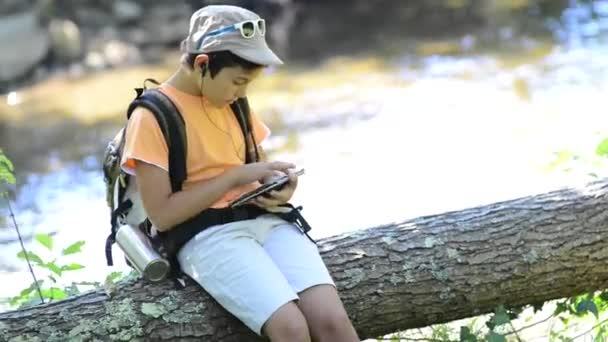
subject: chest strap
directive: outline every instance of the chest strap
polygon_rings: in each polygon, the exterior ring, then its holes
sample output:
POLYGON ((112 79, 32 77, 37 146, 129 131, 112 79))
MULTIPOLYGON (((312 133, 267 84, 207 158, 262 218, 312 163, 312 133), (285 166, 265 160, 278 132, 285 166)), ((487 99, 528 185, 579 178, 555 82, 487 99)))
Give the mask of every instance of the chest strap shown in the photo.
POLYGON ((311 228, 300 212, 302 207, 293 207, 290 203, 280 206, 286 209, 279 212, 271 212, 254 205, 246 205, 235 208, 210 208, 203 211, 194 217, 178 225, 166 232, 159 233, 166 254, 170 257, 175 257, 178 251, 191 239, 199 233, 210 227, 240 221, 254 219, 265 214, 271 214, 293 224, 314 243, 315 242, 308 234, 311 228))

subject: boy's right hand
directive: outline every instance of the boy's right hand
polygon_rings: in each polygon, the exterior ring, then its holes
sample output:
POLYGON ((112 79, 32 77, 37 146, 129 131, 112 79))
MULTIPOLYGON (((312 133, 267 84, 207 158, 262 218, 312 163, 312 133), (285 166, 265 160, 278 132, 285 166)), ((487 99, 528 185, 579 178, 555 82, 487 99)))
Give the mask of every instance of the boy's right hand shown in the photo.
POLYGON ((275 171, 281 171, 287 173, 288 168, 289 169, 295 168, 295 164, 286 162, 275 161, 271 162, 259 162, 247 164, 238 167, 231 170, 237 186, 248 184, 256 181, 260 181, 264 178, 273 176, 275 171))

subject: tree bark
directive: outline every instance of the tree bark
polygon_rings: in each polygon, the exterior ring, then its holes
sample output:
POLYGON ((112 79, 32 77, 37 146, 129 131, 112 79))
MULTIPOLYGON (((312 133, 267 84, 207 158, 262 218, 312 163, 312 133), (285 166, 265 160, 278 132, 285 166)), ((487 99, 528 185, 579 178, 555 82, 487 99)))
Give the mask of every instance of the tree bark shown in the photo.
MULTIPOLYGON (((607 288, 608 270, 605 266, 608 262, 608 180, 602 180, 578 189, 567 189, 464 210, 440 214, 348 233, 319 241, 319 248, 338 286, 348 312, 362 339, 379 336, 400 330, 440 323, 490 312, 498 305, 521 306, 607 288)), ((122 284, 116 295, 111 298, 101 291, 86 294, 60 302, 23 310, 0 314, 0 340, 23 341, 108 340, 252 341, 258 339, 233 317, 228 314, 199 287, 191 284, 181 291, 174 290, 170 282, 158 285, 145 284, 141 281, 122 284)))

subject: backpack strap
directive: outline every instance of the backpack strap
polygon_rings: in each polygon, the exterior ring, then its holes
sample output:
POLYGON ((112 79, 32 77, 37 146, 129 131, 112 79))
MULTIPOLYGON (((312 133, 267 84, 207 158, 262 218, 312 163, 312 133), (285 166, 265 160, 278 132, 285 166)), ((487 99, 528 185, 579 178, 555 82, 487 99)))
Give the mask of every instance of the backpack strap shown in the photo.
POLYGON ((251 163, 259 161, 259 154, 252 127, 251 122, 250 109, 247 98, 243 97, 232 103, 230 106, 238 122, 245 141, 246 163, 251 163))
POLYGON ((278 206, 287 210, 283 211, 273 212, 273 214, 279 217, 288 222, 292 223, 300 230, 302 234, 306 235, 307 238, 316 245, 316 241, 307 233, 311 230, 311 227, 305 219, 300 212, 303 208, 302 206, 294 207, 291 203, 286 203, 278 206))
MULTIPOLYGON (((186 163, 187 149, 187 143, 185 123, 178 109, 168 97, 161 92, 155 89, 146 89, 145 84, 148 81, 158 84, 159 83, 151 79, 144 80, 144 87, 135 89, 137 94, 136 98, 130 104, 127 111, 127 120, 131 117, 133 111, 138 107, 143 107, 151 111, 155 117, 158 123, 169 150, 169 174, 171 182, 172 192, 177 192, 181 190, 183 182, 187 177, 186 163)), ((111 233, 106 240, 106 259, 109 266, 113 265, 111 250, 119 224, 118 218, 131 208, 132 204, 131 200, 123 201, 129 182, 130 176, 121 173, 117 182, 120 182, 118 190, 118 207, 111 213, 111 224, 112 228, 111 233)), ((126 127, 122 134, 118 150, 122 151, 126 138, 126 127)))
MULTIPOLYGON (((154 115, 160 127, 168 147, 169 153, 169 176, 173 193, 181 191, 183 183, 187 177, 187 167, 186 163, 187 155, 187 139, 185 122, 178 109, 168 96, 156 89, 144 90, 138 98, 132 102, 128 110, 127 114, 128 118, 136 107, 144 107, 151 111, 154 115)), ((171 277, 174 281, 176 289, 184 286, 182 273, 178 263, 176 255, 167 255, 169 263, 171 264, 171 277)), ((153 239, 150 234, 151 222, 147 220, 140 229, 144 228, 144 233, 150 237, 152 243, 158 249, 163 249, 164 234, 160 233, 153 239)))
POLYGON ((127 117, 129 119, 134 109, 138 107, 143 107, 151 111, 154 115, 159 125, 168 147, 169 151, 169 174, 172 188, 172 192, 176 192, 181 191, 183 183, 187 177, 186 161, 187 151, 187 141, 185 123, 179 111, 173 102, 163 93, 155 89, 151 89, 145 91, 131 103, 127 112, 127 117))

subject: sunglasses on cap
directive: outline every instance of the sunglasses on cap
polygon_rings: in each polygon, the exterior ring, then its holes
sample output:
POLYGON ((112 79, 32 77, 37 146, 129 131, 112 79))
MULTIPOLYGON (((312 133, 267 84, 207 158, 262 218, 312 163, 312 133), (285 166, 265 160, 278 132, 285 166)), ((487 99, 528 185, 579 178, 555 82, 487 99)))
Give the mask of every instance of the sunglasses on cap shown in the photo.
POLYGON ((199 41, 197 48, 199 48, 206 39, 233 32, 238 30, 243 38, 248 39, 252 39, 257 31, 260 36, 264 36, 266 31, 266 25, 264 19, 257 19, 255 20, 248 20, 237 23, 233 25, 218 29, 210 32, 203 36, 199 41))

